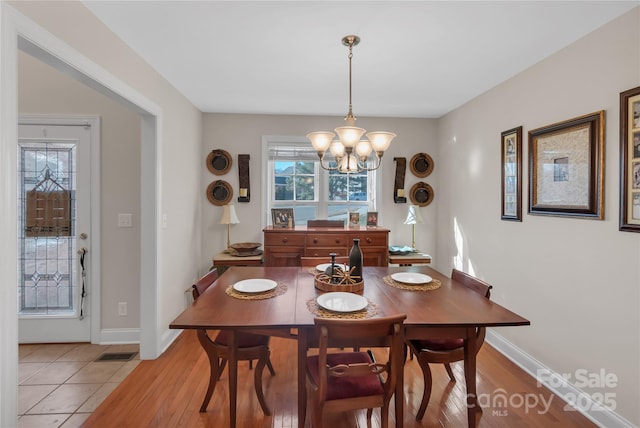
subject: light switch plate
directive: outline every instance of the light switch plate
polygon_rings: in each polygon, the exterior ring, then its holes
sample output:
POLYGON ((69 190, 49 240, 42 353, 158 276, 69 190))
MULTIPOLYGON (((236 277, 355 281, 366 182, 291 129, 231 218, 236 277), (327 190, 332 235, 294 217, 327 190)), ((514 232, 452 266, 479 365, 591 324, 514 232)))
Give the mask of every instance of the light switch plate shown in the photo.
POLYGON ((130 213, 122 213, 118 214, 118 227, 132 227, 132 214, 130 213))

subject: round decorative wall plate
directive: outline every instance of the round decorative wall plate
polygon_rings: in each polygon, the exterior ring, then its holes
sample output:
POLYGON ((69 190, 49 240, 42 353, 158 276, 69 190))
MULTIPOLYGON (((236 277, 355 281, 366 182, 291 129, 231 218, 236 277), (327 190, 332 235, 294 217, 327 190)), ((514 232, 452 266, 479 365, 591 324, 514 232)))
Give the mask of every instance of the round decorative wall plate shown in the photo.
POLYGON ((430 155, 423 153, 418 153, 411 158, 410 164, 410 168, 412 172, 415 176, 424 178, 431 174, 433 170, 434 166, 434 162, 430 155))
POLYGON ((429 184, 422 182, 418 182, 412 186, 409 196, 413 204, 422 207, 429 205, 432 201, 434 197, 434 192, 432 188, 429 184))
POLYGON ((215 205, 220 206, 225 205, 229 203, 233 196, 233 191, 229 183, 223 180, 218 180, 209 184, 206 191, 207 197, 210 202, 215 205))
POLYGON ((209 171, 216 175, 221 175, 226 174, 232 165, 232 159, 230 155, 227 151, 220 149, 215 149, 210 152, 208 156, 206 161, 207 167, 209 171))

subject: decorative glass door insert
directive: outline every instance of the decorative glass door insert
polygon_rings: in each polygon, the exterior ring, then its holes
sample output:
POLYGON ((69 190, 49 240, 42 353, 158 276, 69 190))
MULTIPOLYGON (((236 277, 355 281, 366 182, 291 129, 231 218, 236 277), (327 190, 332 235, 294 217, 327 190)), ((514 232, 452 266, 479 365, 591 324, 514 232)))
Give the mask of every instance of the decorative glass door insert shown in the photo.
POLYGON ((20 176, 19 207, 19 234, 20 244, 19 277, 19 315, 79 316, 80 294, 78 289, 76 261, 76 219, 76 144, 44 141, 35 143, 22 141, 19 147, 19 172, 20 176))

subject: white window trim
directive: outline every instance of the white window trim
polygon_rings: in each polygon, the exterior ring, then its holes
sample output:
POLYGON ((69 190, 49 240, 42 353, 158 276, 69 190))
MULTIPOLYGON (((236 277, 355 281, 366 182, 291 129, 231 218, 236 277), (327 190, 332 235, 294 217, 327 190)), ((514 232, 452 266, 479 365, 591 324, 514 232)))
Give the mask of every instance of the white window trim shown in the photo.
MULTIPOLYGON (((302 136, 286 136, 268 135, 262 137, 261 152, 262 150, 262 183, 261 187, 262 203, 261 229, 265 227, 271 223, 271 213, 270 209, 272 197, 271 185, 272 181, 272 168, 270 168, 269 150, 268 149, 270 144, 286 143, 290 144, 294 143, 298 143, 306 141, 306 137, 302 136)), ((367 192, 370 197, 368 204, 368 210, 373 211, 378 211, 377 207, 378 196, 381 190, 381 183, 377 176, 377 171, 374 170, 369 173, 369 178, 367 181, 367 192)), ((322 201, 327 201, 328 197, 328 173, 326 174, 321 174, 321 180, 318 181, 316 193, 318 200, 316 203, 319 209, 317 214, 323 218, 327 218, 328 212, 322 201)), ((319 163, 316 169, 320 168, 319 163)))

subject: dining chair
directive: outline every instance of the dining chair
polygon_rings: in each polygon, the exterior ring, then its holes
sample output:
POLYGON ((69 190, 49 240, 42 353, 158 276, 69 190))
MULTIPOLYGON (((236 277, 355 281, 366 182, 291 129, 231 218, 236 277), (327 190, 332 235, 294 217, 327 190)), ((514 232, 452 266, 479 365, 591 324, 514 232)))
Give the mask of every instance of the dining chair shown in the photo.
MULTIPOLYGON (((310 257, 300 257, 302 267, 314 267, 320 264, 329 263, 331 262, 331 258, 328 254, 326 257, 320 257, 316 256, 310 257)), ((349 256, 336 256, 335 260, 336 264, 343 265, 348 265, 349 261, 349 256)))
MULTIPOLYGON (((240 332, 237 335, 237 361, 247 361, 251 364, 254 359, 258 361, 254 373, 254 383, 258 400, 266 416, 271 414, 265 400, 262 385, 262 373, 266 364, 272 376, 275 376, 275 371, 270 360, 269 336, 240 332)), ((204 330, 204 334, 199 334, 198 337, 203 347, 209 355, 210 365, 210 382, 199 412, 205 412, 214 390, 227 362, 230 351, 228 346, 230 339, 230 332, 226 330, 220 330, 213 340, 204 330)), ((218 275, 217 268, 213 268, 192 286, 192 294, 195 302, 217 279, 218 275)))
MULTIPOLYGON (((421 420, 423 417, 430 399, 432 384, 432 376, 429 363, 440 363, 444 364, 447 374, 452 382, 456 382, 450 363, 464 360, 464 340, 461 338, 453 338, 421 339, 406 341, 411 353, 415 355, 423 373, 424 385, 423 397, 418 411, 416 415, 416 420, 421 420)), ((451 278, 452 280, 476 292, 489 299, 492 286, 485 282, 475 277, 453 268, 451 278)), ((486 331, 485 327, 479 327, 476 332, 476 346, 475 353, 477 354, 484 342, 486 331)))
POLYGON ((404 367, 404 331, 403 324, 406 314, 380 318, 358 319, 314 318, 318 339, 318 355, 307 355, 307 387, 311 404, 312 424, 313 428, 323 428, 323 413, 328 412, 340 412, 350 410, 367 409, 367 417, 370 423, 373 408, 381 407, 381 427, 388 427, 389 402, 394 392, 399 371, 404 367), (329 348, 349 347, 357 344, 361 346, 382 347, 387 348, 386 361, 376 362, 371 352, 329 352, 329 348))

